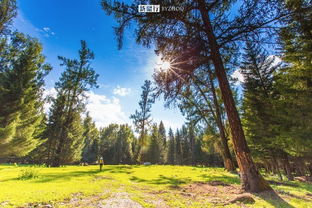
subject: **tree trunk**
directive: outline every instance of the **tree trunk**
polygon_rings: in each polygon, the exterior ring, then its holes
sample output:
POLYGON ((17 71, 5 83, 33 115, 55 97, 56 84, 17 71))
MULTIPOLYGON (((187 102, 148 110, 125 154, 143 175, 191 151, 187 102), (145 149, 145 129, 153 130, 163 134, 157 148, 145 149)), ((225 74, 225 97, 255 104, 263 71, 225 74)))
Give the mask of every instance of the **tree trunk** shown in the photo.
POLYGON ((288 180, 293 181, 294 179, 294 177, 293 177, 289 161, 289 157, 288 157, 287 153, 284 152, 282 156, 283 158, 283 165, 285 169, 285 172, 287 176, 288 180))
POLYGON ((273 151, 272 154, 272 164, 274 168, 274 174, 276 174, 279 178, 280 182, 281 181, 283 180, 280 170, 278 162, 278 160, 277 160, 275 155, 273 151))
POLYGON ((225 134, 225 131, 223 123, 221 117, 220 105, 219 105, 216 94, 211 72, 208 73, 210 73, 209 76, 210 84, 214 102, 216 114, 216 119, 217 125, 219 129, 221 139, 222 149, 224 157, 224 163, 226 170, 228 170, 230 172, 235 172, 236 170, 229 148, 228 144, 228 140, 225 134))
POLYGON ((204 25, 206 34, 208 39, 211 52, 211 56, 215 69, 219 84, 227 115, 231 129, 232 137, 237 160, 241 175, 242 188, 246 191, 255 192, 259 192, 269 190, 273 190, 260 174, 253 161, 247 144, 238 113, 235 104, 224 67, 222 59, 219 51, 219 47, 216 41, 206 6, 205 0, 198 0, 199 8, 204 25))

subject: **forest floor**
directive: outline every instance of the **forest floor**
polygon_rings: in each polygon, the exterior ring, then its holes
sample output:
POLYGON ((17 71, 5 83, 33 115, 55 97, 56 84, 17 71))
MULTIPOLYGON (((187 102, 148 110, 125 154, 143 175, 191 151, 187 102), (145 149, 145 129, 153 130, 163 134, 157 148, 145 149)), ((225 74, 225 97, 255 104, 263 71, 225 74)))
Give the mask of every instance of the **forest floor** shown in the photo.
POLYGON ((244 193, 240 188, 240 181, 237 175, 226 172, 222 168, 179 166, 171 166, 153 165, 149 166, 129 165, 106 165, 101 173, 96 166, 70 166, 55 168, 6 165, 0 165, 0 207, 36 207, 41 208, 64 207, 132 208, 155 207, 155 208, 184 207, 283 207, 287 208, 298 207, 307 208, 312 206, 312 184, 301 182, 278 181, 272 176, 266 176, 276 193, 271 192, 256 194, 244 193))

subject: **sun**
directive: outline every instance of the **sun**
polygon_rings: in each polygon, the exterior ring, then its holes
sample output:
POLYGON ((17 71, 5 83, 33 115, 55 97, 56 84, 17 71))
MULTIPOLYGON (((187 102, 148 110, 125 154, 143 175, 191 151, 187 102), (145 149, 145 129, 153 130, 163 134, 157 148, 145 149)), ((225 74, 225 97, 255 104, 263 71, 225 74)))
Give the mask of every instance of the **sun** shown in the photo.
POLYGON ((171 61, 163 60, 163 58, 159 57, 158 56, 156 63, 157 67, 155 68, 159 71, 163 71, 165 72, 169 71, 172 66, 170 62, 171 61))
POLYGON ((170 69, 171 67, 171 63, 167 61, 162 61, 161 65, 160 66, 161 69, 166 71, 170 69))

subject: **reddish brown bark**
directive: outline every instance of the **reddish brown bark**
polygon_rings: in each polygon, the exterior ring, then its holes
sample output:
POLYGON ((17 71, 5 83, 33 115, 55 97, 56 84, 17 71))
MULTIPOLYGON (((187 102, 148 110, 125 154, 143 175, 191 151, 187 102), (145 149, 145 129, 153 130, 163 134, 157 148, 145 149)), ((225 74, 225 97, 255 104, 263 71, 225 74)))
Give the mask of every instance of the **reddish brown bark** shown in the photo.
POLYGON ((231 130, 233 143, 239 168, 240 169, 242 186, 245 191, 255 192, 259 192, 268 190, 272 190, 268 183, 264 179, 260 174, 253 161, 246 141, 244 133, 238 113, 236 107, 227 77, 221 56, 219 51, 219 47, 216 40, 208 14, 204 0, 198 0, 199 8, 204 25, 206 34, 208 39, 211 53, 211 58, 215 68, 216 74, 224 103, 231 130))
POLYGON ((288 180, 293 181, 294 179, 291 169, 289 159, 287 154, 285 153, 283 153, 282 158, 284 169, 287 176, 288 180))
POLYGON ((237 171, 233 161, 229 148, 228 144, 228 140, 225 133, 225 129, 221 118, 221 113, 220 106, 218 102, 214 85, 211 72, 210 71, 209 78, 210 84, 213 97, 214 105, 215 105, 216 119, 217 125, 219 129, 221 139, 222 149, 224 163, 225 169, 231 172, 237 171))

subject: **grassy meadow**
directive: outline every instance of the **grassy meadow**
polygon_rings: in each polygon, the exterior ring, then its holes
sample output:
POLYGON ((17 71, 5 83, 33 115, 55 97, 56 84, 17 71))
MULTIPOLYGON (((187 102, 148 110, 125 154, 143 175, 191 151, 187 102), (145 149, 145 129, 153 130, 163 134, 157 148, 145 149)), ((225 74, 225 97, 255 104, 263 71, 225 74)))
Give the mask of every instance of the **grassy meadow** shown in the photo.
POLYGON ((0 207, 105 207, 105 203, 110 203, 109 199, 120 196, 115 195, 122 193, 121 200, 126 198, 141 207, 307 207, 312 207, 312 184, 297 182, 285 182, 279 183, 271 177, 267 178, 271 181, 273 189, 279 194, 280 198, 265 193, 261 194, 254 194, 244 193, 240 190, 239 179, 237 175, 226 172, 221 168, 196 167, 184 166, 169 166, 153 165, 149 166, 129 165, 106 165, 101 173, 98 166, 68 166, 59 168, 55 168, 7 165, 0 165, 0 207), (233 202, 233 199, 246 194, 252 197, 256 201, 252 202, 233 202))

